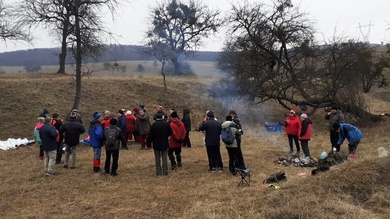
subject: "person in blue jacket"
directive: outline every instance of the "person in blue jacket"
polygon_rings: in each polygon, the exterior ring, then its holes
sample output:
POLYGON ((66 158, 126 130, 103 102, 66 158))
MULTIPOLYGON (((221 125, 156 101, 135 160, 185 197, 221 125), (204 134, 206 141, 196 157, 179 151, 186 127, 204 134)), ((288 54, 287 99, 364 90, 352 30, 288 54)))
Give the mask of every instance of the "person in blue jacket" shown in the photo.
POLYGON ((346 138, 348 140, 349 154, 348 156, 354 158, 356 155, 356 150, 359 143, 363 136, 362 132, 356 127, 350 124, 344 123, 334 123, 333 126, 334 130, 336 130, 339 134, 339 138, 337 144, 338 147, 343 143, 346 138))
POLYGON ((93 171, 96 173, 100 171, 101 169, 100 167, 101 149, 103 145, 103 128, 101 124, 101 122, 103 119, 102 115, 98 112, 93 113, 93 120, 90 121, 90 125, 88 131, 90 137, 90 141, 89 143, 91 147, 92 147, 94 152, 93 167, 93 171))

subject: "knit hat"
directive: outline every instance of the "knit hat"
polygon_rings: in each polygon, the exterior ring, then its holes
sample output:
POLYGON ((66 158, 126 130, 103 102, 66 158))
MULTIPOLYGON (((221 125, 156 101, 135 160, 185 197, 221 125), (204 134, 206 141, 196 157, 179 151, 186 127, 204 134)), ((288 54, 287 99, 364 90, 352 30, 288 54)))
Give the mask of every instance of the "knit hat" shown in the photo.
POLYGON ((95 119, 99 119, 101 116, 102 115, 98 112, 95 112, 93 115, 93 116, 95 119))
POLYGON ((119 112, 117 113, 124 114, 124 110, 122 109, 121 109, 117 111, 119 112))
POLYGON ((212 112, 211 110, 207 112, 206 116, 209 117, 214 117, 214 115, 213 110, 212 112))
POLYGON ((43 114, 49 114, 49 111, 46 109, 44 109, 43 112, 43 114))
POLYGON ((227 121, 232 121, 232 116, 228 115, 227 115, 225 119, 227 121))
POLYGON ((132 113, 129 109, 126 113, 126 115, 131 115, 132 113))
POLYGON ((146 104, 140 104, 140 108, 143 109, 144 109, 145 105, 146 104))
POLYGON ((340 124, 336 122, 337 123, 334 123, 332 127, 333 127, 334 130, 338 130, 340 128, 340 124))
POLYGON ((53 113, 52 118, 59 118, 59 114, 57 113, 53 113))
POLYGON ((136 107, 134 107, 133 110, 134 114, 138 113, 139 109, 136 107))
POLYGON ((178 118, 178 115, 176 111, 174 111, 171 113, 171 117, 174 118, 178 118))
POLYGON ((307 114, 301 114, 301 116, 299 117, 304 118, 308 118, 307 114))
POLYGON ((44 122, 45 121, 45 117, 38 117, 38 121, 40 122, 44 122))
POLYGON ((49 117, 45 117, 45 121, 43 122, 48 123, 52 122, 51 121, 51 118, 49 117))
POLYGON ((291 108, 290 113, 296 114, 296 112, 293 108, 292 110, 291 108))
POLYGON ((163 119, 163 114, 162 113, 159 113, 155 114, 155 116, 156 120, 160 120, 163 119))
POLYGON ((334 105, 330 108, 333 110, 338 110, 338 106, 336 105, 334 105))

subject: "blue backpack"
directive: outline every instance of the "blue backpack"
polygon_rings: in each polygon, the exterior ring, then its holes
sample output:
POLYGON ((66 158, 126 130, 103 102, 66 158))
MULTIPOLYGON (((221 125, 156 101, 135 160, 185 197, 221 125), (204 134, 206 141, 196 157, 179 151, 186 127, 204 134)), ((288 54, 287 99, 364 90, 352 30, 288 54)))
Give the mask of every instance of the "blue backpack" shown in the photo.
POLYGON ((222 141, 226 144, 229 145, 233 143, 235 139, 235 137, 232 133, 231 130, 231 126, 227 126, 229 127, 222 129, 221 136, 222 141))

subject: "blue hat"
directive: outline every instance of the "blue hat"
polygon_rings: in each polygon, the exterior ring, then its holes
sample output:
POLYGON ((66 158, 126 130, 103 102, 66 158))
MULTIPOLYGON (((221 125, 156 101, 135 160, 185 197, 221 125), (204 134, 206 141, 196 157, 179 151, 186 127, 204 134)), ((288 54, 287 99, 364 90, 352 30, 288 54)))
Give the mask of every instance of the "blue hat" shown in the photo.
POLYGON ((143 109, 144 109, 145 105, 146 104, 140 104, 140 108, 143 109))
POLYGON ((99 112, 95 112, 93 115, 94 118, 97 119, 101 117, 101 114, 99 112))

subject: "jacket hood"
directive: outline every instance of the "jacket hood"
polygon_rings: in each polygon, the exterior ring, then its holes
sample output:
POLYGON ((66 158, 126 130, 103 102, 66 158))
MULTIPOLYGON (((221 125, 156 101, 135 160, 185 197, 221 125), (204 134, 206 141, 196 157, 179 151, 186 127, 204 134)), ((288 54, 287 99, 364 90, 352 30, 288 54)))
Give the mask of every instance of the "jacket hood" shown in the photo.
POLYGON ((232 121, 226 121, 222 123, 222 127, 223 129, 226 128, 231 125, 234 124, 232 121))
POLYGON ((173 118, 171 121, 171 123, 173 123, 179 126, 181 126, 183 123, 177 118, 173 118))
POLYGON ((39 122, 35 127, 38 131, 44 124, 43 122, 39 122))
POLYGON ((98 123, 100 123, 95 119, 94 119, 90 121, 90 125, 92 125, 98 123))

